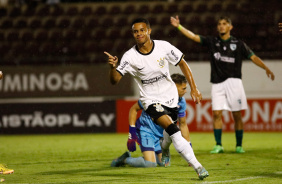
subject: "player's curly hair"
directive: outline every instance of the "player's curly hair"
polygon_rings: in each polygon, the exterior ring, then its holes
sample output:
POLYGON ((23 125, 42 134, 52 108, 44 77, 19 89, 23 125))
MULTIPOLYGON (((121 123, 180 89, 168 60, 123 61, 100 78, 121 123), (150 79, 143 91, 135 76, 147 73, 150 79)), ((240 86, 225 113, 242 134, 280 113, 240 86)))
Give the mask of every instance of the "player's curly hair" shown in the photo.
POLYGON ((148 29, 149 27, 150 29, 150 24, 148 20, 144 18, 137 18, 133 20, 131 24, 131 28, 135 23, 145 23, 148 29))
POLYGON ((174 82, 174 83, 178 84, 187 83, 187 81, 184 75, 183 75, 176 73, 174 74, 172 74, 171 77, 174 82))

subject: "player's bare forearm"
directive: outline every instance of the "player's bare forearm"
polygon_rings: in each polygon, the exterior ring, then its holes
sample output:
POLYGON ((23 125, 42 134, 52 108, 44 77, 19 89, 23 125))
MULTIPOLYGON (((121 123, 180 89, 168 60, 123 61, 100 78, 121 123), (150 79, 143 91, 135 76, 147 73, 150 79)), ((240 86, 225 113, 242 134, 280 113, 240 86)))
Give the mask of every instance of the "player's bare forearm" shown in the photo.
POLYGON ((127 147, 129 151, 133 152, 136 151, 136 142, 138 142, 136 132, 136 128, 135 126, 137 115, 138 110, 142 110, 141 109, 138 104, 138 102, 137 102, 130 108, 129 115, 129 135, 127 143, 127 147))
POLYGON ((138 102, 137 102, 130 108, 129 115, 129 125, 131 126, 135 126, 136 121, 137 117, 137 113, 140 109, 141 111, 141 109, 138 104, 138 102))
POLYGON ((186 78, 188 82, 188 83, 190 86, 191 90, 197 88, 195 83, 194 80, 191 69, 190 68, 184 59, 182 59, 179 64, 179 68, 180 67, 182 72, 186 78))
POLYGON ((183 74, 187 80, 189 85, 190 85, 191 90, 191 94, 190 92, 192 98, 196 104, 200 103, 201 99, 202 101, 202 96, 198 89, 197 88, 196 84, 193 77, 192 72, 190 68, 184 59, 182 59, 179 64, 179 68, 180 67, 183 74))
POLYGON ((275 79, 275 75, 273 73, 265 64, 260 58, 255 55, 254 55, 250 57, 252 58, 251 59, 253 62, 254 63, 258 66, 265 70, 268 77, 272 79, 270 80, 274 80, 275 79))
POLYGON ((201 39, 200 41, 200 36, 196 34, 195 34, 191 31, 187 29, 181 25, 181 27, 180 31, 183 35, 192 40, 196 42, 200 43, 201 39))
POLYGON ((180 21, 178 16, 174 17, 171 17, 170 21, 171 21, 172 26, 176 27, 183 35, 192 40, 196 42, 200 43, 201 39, 200 41, 200 36, 195 34, 191 31, 187 29, 180 24, 180 21))
POLYGON ((183 117, 179 119, 179 127, 183 138, 184 137, 189 143, 190 141, 189 130, 187 125, 186 123, 186 119, 187 118, 183 117))
POLYGON ((122 77, 120 73, 116 71, 116 68, 111 68, 110 71, 110 80, 111 84, 115 85, 116 83, 117 85, 122 77))

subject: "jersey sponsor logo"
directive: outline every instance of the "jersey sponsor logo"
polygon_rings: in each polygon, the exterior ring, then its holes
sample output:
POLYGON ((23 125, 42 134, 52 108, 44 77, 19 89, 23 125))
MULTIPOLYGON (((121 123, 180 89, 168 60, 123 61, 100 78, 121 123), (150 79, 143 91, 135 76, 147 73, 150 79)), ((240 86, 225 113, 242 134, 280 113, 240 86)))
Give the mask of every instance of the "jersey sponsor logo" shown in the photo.
POLYGON ((161 104, 158 103, 153 106, 155 107, 157 112, 163 112, 164 110, 164 109, 161 104))
POLYGON ((214 56, 216 60, 219 60, 221 56, 222 55, 218 52, 214 53, 214 56))
POLYGON ((123 63, 119 68, 121 70, 122 70, 130 63, 126 61, 124 62, 123 63))
POLYGON ((238 103, 241 104, 241 99, 238 99, 238 103))
POLYGON ((171 54, 174 56, 176 61, 178 61, 179 57, 175 54, 173 50, 171 50, 171 54))
POLYGON ((232 51, 236 50, 237 46, 236 44, 230 44, 230 48, 232 51))
POLYGON ((169 105, 173 103, 174 102, 174 98, 171 99, 171 100, 164 102, 169 105))
POLYGON ((152 100, 152 103, 159 103, 161 101, 157 100, 152 100))
POLYGON ((159 64, 160 68, 163 68, 165 65, 164 59, 166 58, 159 58, 161 59, 156 61, 160 63, 159 64))
POLYGON ((162 74, 156 77, 146 80, 142 80, 140 81, 144 84, 150 84, 158 81, 166 78, 167 76, 167 72, 166 74, 162 74))
POLYGON ((224 56, 220 56, 222 55, 218 52, 214 53, 214 55, 215 59, 219 61, 219 60, 224 62, 235 63, 235 58, 228 57, 224 56))
POLYGON ((221 61, 225 62, 234 63, 235 63, 235 59, 233 58, 222 56, 221 59, 221 61))

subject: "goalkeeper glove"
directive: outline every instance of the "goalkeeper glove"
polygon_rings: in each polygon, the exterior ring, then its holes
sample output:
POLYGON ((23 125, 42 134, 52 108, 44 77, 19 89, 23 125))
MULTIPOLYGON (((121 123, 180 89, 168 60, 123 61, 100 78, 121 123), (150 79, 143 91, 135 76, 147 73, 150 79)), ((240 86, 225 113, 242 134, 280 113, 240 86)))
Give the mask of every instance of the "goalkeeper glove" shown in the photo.
POLYGON ((129 135, 127 143, 127 147, 130 152, 132 152, 136 151, 136 146, 135 142, 137 142, 136 129, 136 127, 134 126, 129 126, 129 135))

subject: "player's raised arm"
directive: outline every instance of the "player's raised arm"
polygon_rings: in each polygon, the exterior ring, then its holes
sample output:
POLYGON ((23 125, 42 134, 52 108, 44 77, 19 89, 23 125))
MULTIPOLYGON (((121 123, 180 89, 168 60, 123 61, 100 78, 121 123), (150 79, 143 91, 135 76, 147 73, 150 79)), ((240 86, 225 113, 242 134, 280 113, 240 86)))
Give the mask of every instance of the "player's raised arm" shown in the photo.
POLYGON ((180 32, 188 38, 196 42, 200 43, 201 39, 200 41, 200 36, 195 34, 191 31, 187 29, 180 24, 180 21, 178 16, 174 17, 172 17, 171 16, 170 21, 172 25, 173 26, 177 28, 179 28, 177 29, 181 31, 180 32))
POLYGON ((273 73, 264 63, 260 58, 255 55, 253 55, 253 57, 252 55, 250 59, 254 62, 252 63, 254 63, 258 66, 264 69, 265 70, 268 77, 272 79, 270 80, 274 80, 275 79, 275 75, 273 73))
POLYGON ((113 85, 118 83, 122 77, 122 75, 118 72, 116 71, 118 60, 117 56, 113 56, 107 52, 103 52, 108 56, 108 63, 110 66, 110 81, 112 85, 113 83, 113 85))
POLYGON ((192 72, 190 68, 184 59, 182 59, 179 64, 178 64, 181 69, 182 73, 183 73, 187 80, 189 85, 190 85, 191 90, 190 94, 192 98, 196 104, 200 103, 200 102, 202 99, 202 95, 199 90, 198 90, 193 77, 192 72))

